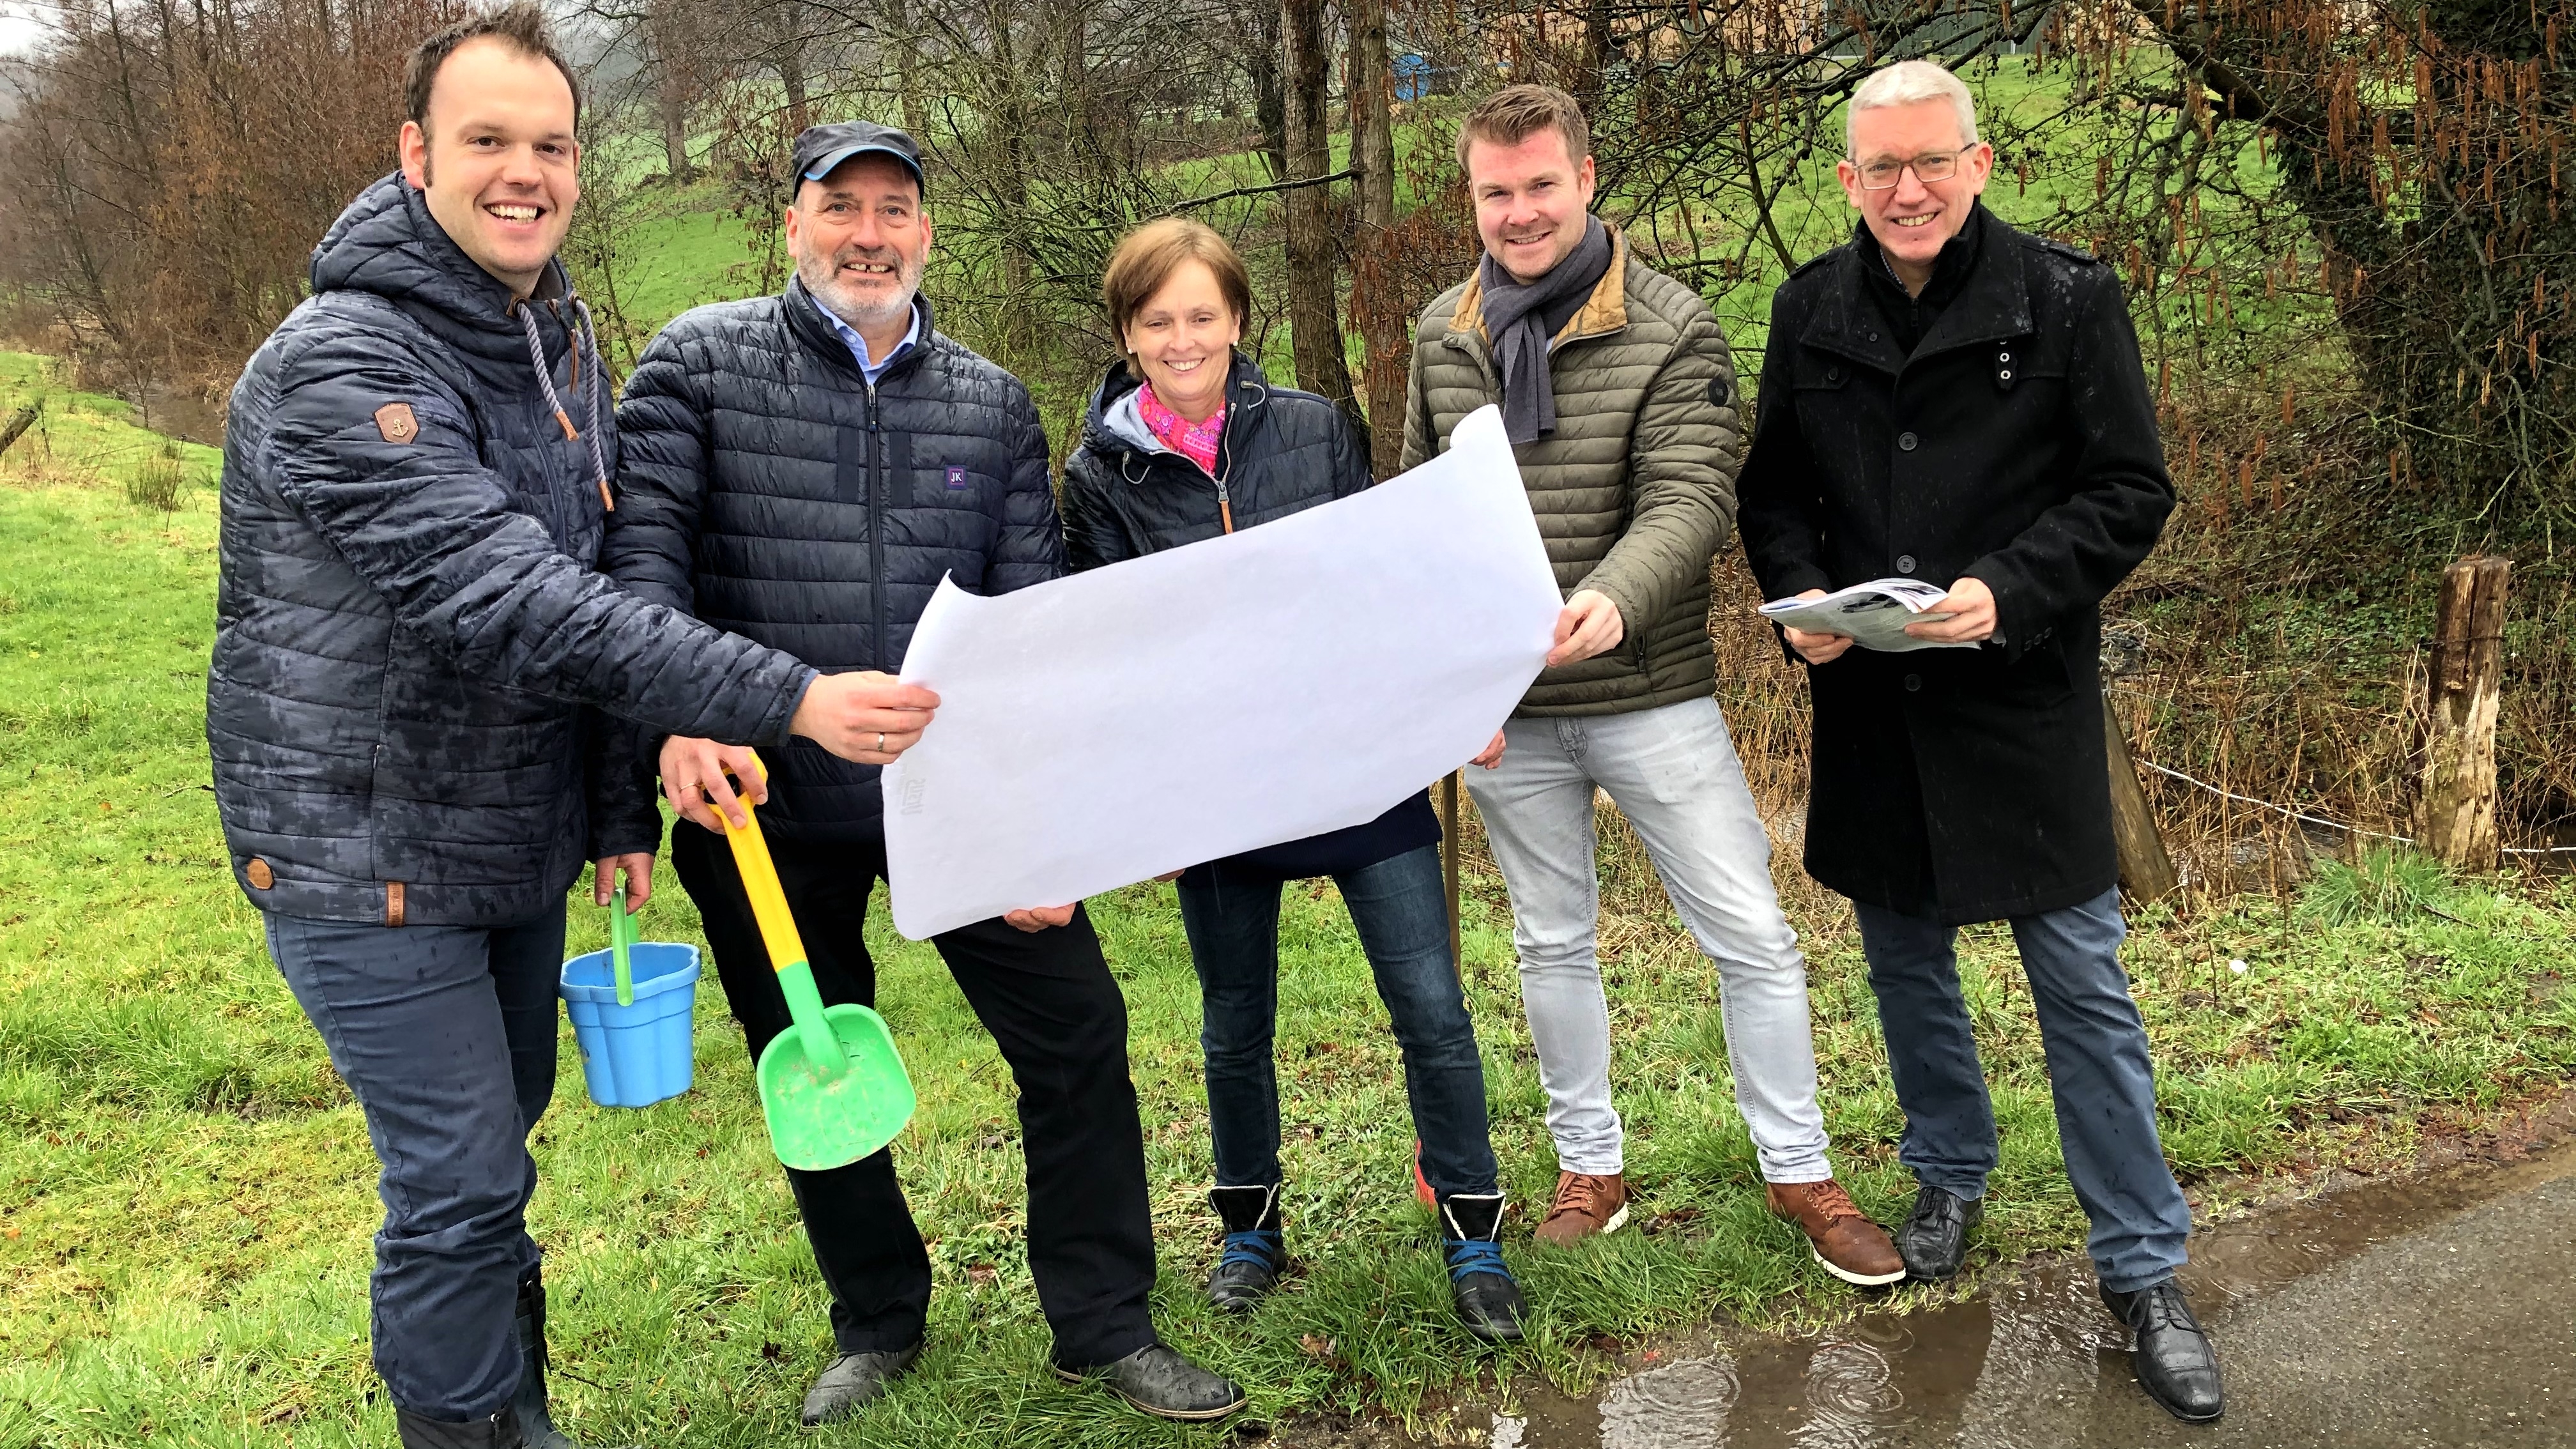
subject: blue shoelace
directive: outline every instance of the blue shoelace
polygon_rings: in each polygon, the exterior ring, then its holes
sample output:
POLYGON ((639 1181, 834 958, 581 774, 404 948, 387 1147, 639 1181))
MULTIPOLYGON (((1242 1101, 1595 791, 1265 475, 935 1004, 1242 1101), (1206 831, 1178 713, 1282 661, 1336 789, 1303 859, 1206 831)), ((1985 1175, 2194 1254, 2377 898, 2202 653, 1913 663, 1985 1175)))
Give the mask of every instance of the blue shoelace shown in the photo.
POLYGON ((1443 1239, 1450 1274, 1455 1281, 1475 1273, 1490 1273, 1511 1281, 1516 1281, 1505 1263, 1498 1243, 1487 1240, 1443 1239))
POLYGON ((1224 1239, 1224 1251, 1219 1264, 1220 1269, 1244 1262, 1275 1273, 1284 1257, 1284 1234, 1278 1230, 1253 1230, 1228 1233, 1224 1239))

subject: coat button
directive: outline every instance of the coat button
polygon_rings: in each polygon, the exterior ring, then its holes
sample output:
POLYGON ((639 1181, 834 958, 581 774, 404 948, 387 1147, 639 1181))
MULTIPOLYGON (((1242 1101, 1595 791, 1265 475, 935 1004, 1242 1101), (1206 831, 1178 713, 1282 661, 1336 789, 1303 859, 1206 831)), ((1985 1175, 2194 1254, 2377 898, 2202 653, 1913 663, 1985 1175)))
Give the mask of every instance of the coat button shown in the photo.
POLYGON ((1916 674, 1909 674, 1904 677, 1904 688, 1910 692, 1918 692, 1921 688, 1921 677, 1916 674))
POLYGON ((1910 575, 1914 572, 1917 565, 1916 559, 1912 555, 1908 554, 1899 556, 1896 562, 1896 569, 1901 574, 1910 575))
POLYGON ((1900 450, 1910 452, 1915 450, 1918 445, 1917 435, 1910 431, 1900 433, 1897 439, 1897 444, 1900 450))
POLYGON ((1880 333, 1873 331, 1867 333, 1867 340, 1872 343, 1876 343, 1880 341, 1880 333))
POLYGON ((1839 383, 1842 378, 1842 370, 1837 366, 1831 366, 1826 370, 1825 379, 1828 383, 1839 383))
POLYGON ((2011 369, 2005 368, 1999 370, 1998 376, 2000 381, 2007 382, 2011 381, 2014 375, 2011 369))
POLYGON ((1998 361, 2002 363, 2009 363, 2012 359, 2009 351, 2003 351, 1998 354, 1998 361))

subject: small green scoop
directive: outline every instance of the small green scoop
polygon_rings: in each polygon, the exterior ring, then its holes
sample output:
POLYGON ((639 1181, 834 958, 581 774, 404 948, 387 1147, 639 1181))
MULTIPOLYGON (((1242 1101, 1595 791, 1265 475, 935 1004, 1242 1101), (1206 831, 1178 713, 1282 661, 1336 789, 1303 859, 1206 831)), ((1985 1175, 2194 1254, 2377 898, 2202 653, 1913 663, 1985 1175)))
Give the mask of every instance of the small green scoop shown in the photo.
POLYGON ((865 1005, 824 1006, 751 804, 740 802, 747 824, 737 829, 726 819, 728 840, 794 1024, 772 1040, 761 1053, 755 1075, 775 1154, 786 1166, 812 1172, 848 1165, 881 1150, 899 1134, 916 1108, 916 1096, 883 1018, 865 1005))

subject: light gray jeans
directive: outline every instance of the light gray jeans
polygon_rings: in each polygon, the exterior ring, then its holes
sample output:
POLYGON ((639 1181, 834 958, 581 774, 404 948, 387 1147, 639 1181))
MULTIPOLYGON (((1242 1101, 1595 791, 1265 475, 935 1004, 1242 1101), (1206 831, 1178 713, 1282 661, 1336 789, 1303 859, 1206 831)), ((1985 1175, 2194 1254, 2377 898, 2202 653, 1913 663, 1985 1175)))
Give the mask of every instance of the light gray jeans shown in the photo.
POLYGON ((1643 841, 1675 909, 1719 974, 1724 1029, 1736 1094, 1767 1182, 1796 1183, 1831 1177, 1817 1087, 1803 955, 1778 903, 1769 868, 1770 844, 1716 701, 1701 699, 1614 716, 1513 719, 1506 724, 1507 750, 1497 770, 1465 772, 1511 898, 1523 999, 1549 1102, 1547 1120, 1563 1170, 1601 1176, 1623 1171, 1623 1129, 1609 1081, 1609 1025, 1597 954, 1596 787, 1611 798, 1643 841))

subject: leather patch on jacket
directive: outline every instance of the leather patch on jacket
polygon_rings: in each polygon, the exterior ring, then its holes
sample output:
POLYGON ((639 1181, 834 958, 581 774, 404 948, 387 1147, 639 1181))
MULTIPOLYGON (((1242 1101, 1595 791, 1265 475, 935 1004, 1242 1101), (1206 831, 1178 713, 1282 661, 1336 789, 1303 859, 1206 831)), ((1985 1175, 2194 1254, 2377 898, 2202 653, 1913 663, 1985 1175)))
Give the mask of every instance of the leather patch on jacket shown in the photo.
POLYGON ((373 415, 382 437, 389 443, 406 444, 418 436, 419 425, 412 409, 407 403, 391 402, 377 409, 373 415))
POLYGON ((254 889, 267 890, 274 885, 274 873, 269 864, 262 858, 252 857, 246 865, 244 873, 249 883, 254 889))
POLYGON ((401 927, 404 923, 404 884, 398 881, 386 882, 386 900, 385 923, 388 927, 401 927))

